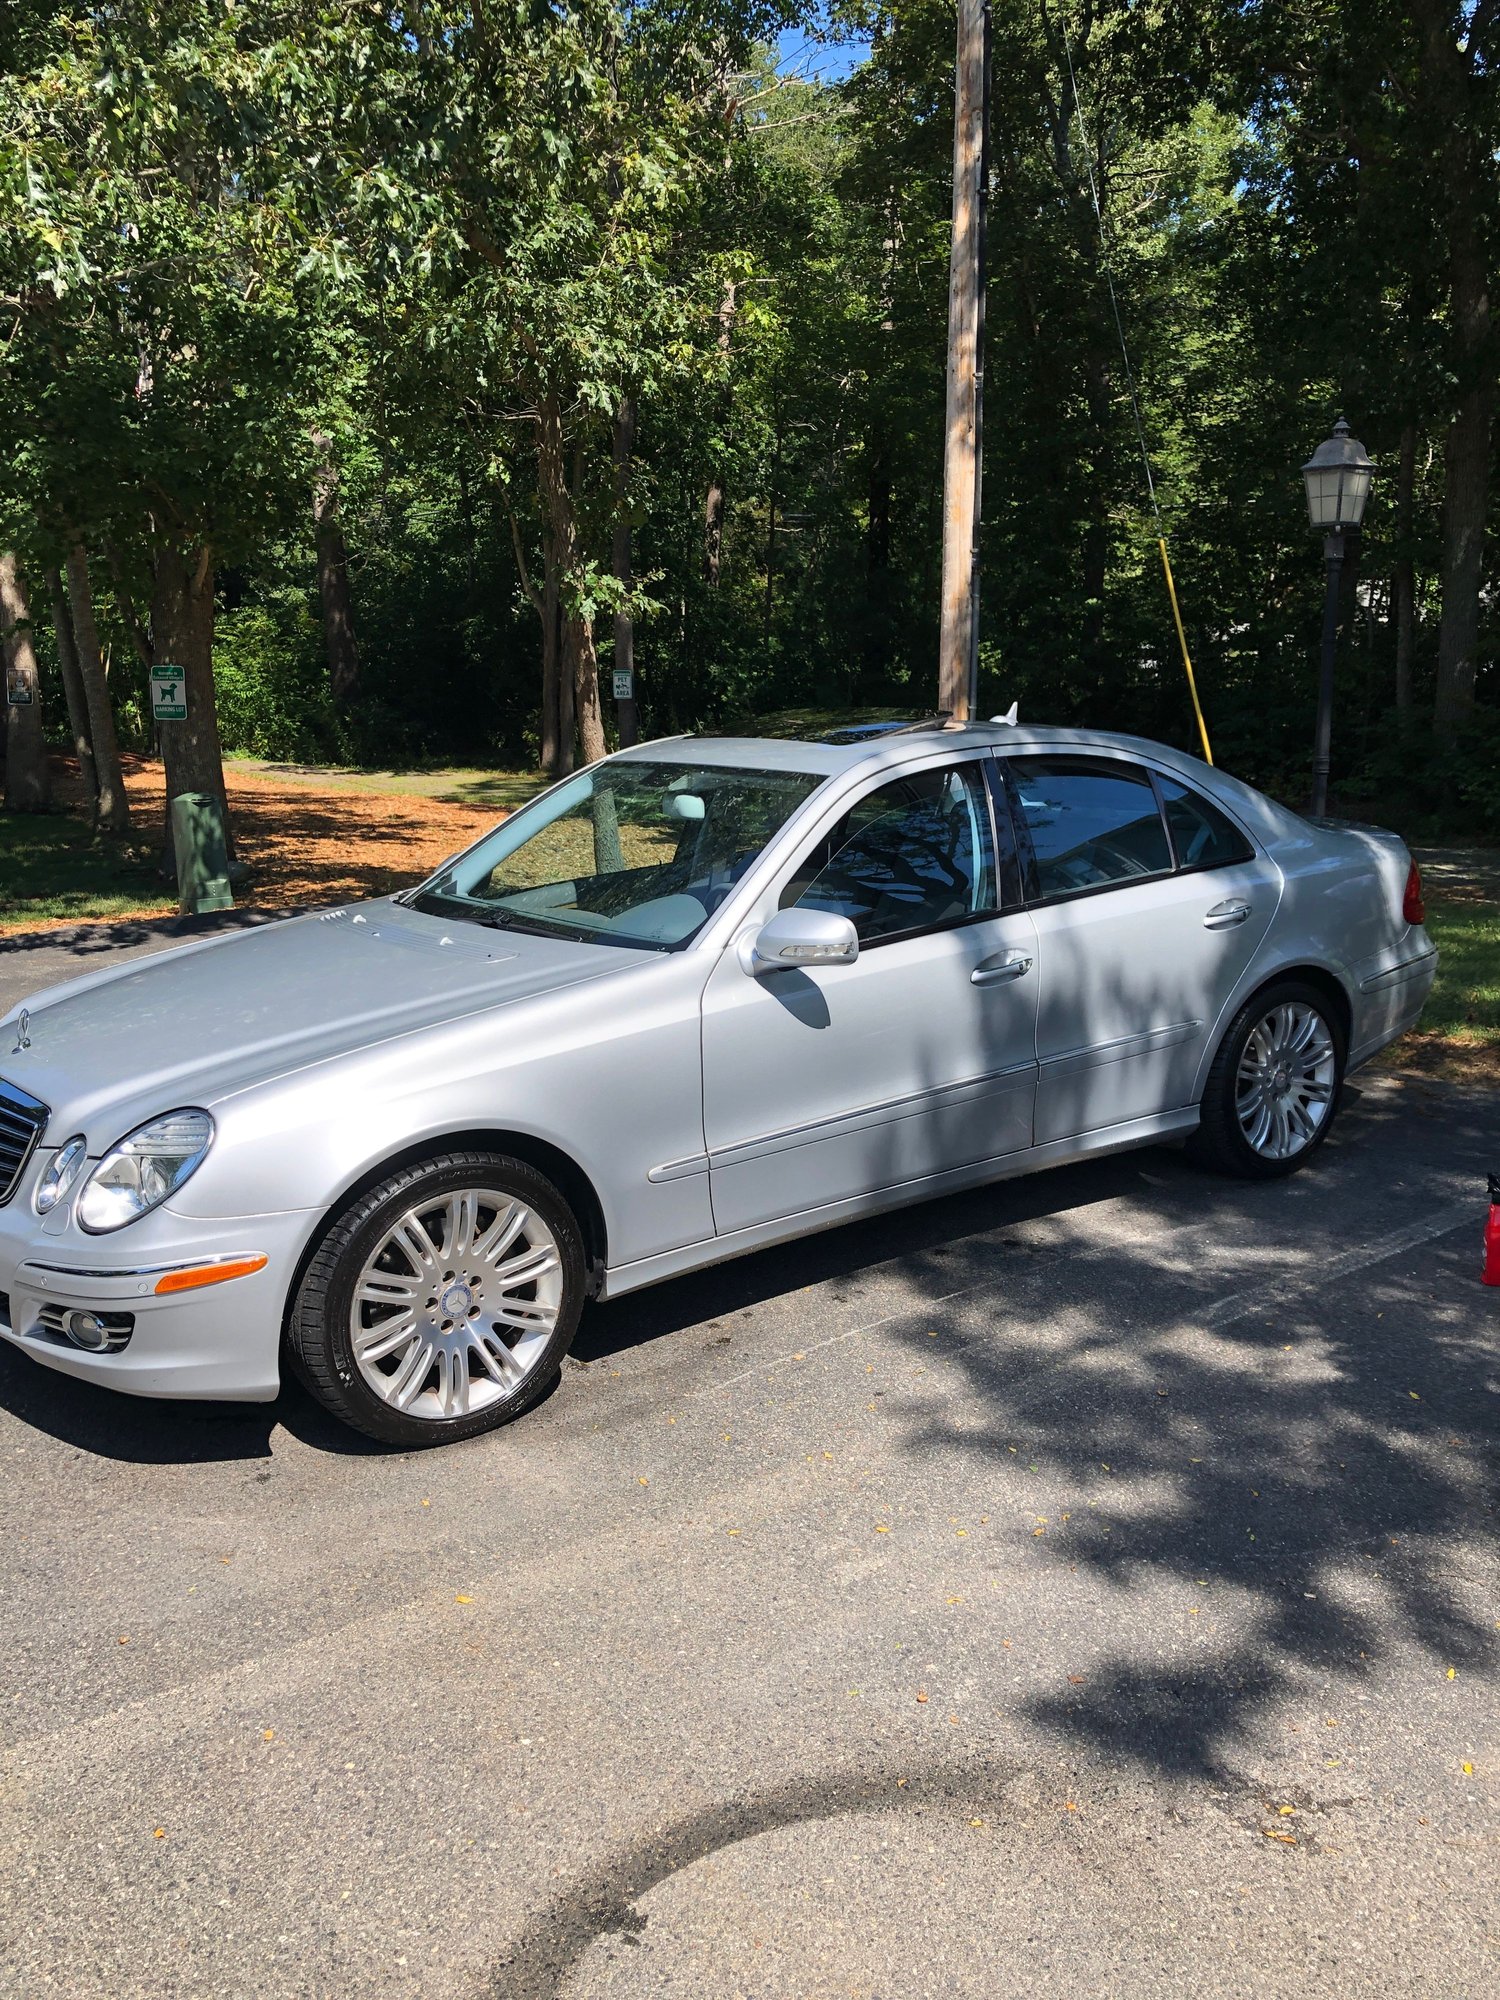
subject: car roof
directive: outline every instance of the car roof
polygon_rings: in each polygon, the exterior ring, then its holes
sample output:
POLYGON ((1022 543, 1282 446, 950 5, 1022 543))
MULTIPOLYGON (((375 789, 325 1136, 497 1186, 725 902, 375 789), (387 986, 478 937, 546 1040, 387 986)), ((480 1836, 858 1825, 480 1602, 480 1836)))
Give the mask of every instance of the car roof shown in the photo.
POLYGON ((1117 732, 1050 725, 988 721, 954 725, 935 720, 891 727, 880 733, 842 741, 739 736, 681 736, 644 743, 618 756, 691 765, 770 770, 830 777, 855 771, 875 776, 883 769, 897 770, 946 747, 955 752, 993 750, 1003 754, 1056 752, 1117 754, 1146 759, 1179 775, 1190 786, 1209 793, 1267 843, 1306 836, 1306 827, 1296 816, 1247 784, 1193 754, 1153 740, 1117 732))
POLYGON ((848 770, 897 767, 932 751, 993 749, 1005 753, 1052 750, 1084 751, 1101 750, 1149 757, 1189 771, 1204 769, 1200 760, 1166 745, 1119 733, 1049 725, 984 722, 961 724, 933 722, 832 732, 837 739, 736 736, 679 736, 642 744, 622 754, 637 759, 834 775, 848 770))

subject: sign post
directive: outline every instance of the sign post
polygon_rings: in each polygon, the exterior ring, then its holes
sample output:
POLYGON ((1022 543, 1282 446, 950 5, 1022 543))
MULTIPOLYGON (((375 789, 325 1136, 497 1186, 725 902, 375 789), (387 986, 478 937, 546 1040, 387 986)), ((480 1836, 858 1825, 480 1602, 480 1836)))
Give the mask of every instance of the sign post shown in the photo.
POLYGON ((187 721, 186 681, 185 667, 173 664, 158 664, 150 667, 150 682, 153 720, 157 723, 187 721))

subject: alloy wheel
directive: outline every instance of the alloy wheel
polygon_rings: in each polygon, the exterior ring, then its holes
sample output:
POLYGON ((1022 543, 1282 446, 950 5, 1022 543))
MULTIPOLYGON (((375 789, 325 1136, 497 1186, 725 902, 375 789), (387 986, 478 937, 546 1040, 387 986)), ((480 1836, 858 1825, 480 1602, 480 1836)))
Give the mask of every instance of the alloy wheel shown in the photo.
POLYGON ((1337 1081, 1337 1058, 1331 1030, 1317 1008, 1300 1001, 1285 1001, 1271 1008, 1250 1030, 1237 1068, 1235 1109, 1244 1138, 1254 1152, 1267 1160, 1293 1159, 1313 1142, 1330 1113, 1337 1081))
POLYGON ((541 1361, 555 1332, 563 1302, 563 1264, 557 1240, 535 1210, 501 1189, 465 1188, 411 1206, 386 1230, 355 1283, 350 1311, 350 1340, 363 1381, 394 1410, 407 1416, 437 1421, 470 1416, 517 1393, 541 1361))

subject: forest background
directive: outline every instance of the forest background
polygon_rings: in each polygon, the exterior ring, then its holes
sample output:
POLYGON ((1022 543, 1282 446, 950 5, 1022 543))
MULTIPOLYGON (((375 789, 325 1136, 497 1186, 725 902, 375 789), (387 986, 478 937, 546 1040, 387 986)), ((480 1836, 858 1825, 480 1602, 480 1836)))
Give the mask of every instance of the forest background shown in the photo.
MULTIPOLYGON (((564 767, 613 743, 612 664, 632 656, 644 734, 743 726, 780 710, 921 712, 934 704, 955 24, 948 0, 643 0, 412 0, 116 0, 102 7, 13 0, 0 19, 0 598, 11 675, 34 674, 38 702, 8 709, 7 805, 46 806, 49 746, 83 752, 87 795, 105 833, 129 831, 118 752, 153 752, 149 664, 185 663, 193 722, 164 731, 168 790, 221 788, 219 748, 317 763, 564 767)), ((1500 193, 1493 55, 1499 0, 994 0, 980 707, 1194 743, 1107 281, 1111 273, 1217 760, 1295 803, 1308 784, 1323 573, 1297 470, 1342 411, 1378 463, 1372 501, 1345 580, 1335 737, 1335 799, 1414 833, 1500 831, 1500 682, 1486 552, 1496 378, 1489 301, 1500 193)))

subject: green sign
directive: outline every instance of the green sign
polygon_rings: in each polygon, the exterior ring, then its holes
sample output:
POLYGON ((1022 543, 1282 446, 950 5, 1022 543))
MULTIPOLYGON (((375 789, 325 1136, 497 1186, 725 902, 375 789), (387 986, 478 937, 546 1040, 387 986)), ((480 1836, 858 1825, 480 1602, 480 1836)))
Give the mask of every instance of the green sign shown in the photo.
POLYGON ((613 673, 613 695, 616 700, 633 700, 633 673, 628 669, 615 669, 613 673))
POLYGON ((151 666, 150 675, 153 720, 159 723, 183 721, 187 720, 186 682, 185 667, 172 664, 159 664, 151 666))
POLYGON ((34 701, 33 690, 29 680, 18 667, 7 668, 6 681, 6 700, 8 706, 17 707, 32 706, 34 701))

